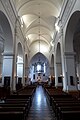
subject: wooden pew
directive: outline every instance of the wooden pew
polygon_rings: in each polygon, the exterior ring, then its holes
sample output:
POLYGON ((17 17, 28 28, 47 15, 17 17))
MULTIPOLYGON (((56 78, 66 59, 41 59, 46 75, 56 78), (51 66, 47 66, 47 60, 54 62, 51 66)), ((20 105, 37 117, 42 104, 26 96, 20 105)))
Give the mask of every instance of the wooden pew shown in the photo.
POLYGON ((7 112, 5 111, 9 112, 13 111, 11 112, 15 111, 13 112, 19 112, 20 111, 21 112, 22 111, 26 117, 26 107, 22 107, 18 106, 19 107, 13 106, 14 107, 10 106, 6 107, 7 106, 3 106, 1 107, 0 105, 0 112, 7 112))
POLYGON ((20 89, 22 90, 17 91, 16 94, 13 94, 13 92, 10 96, 10 94, 5 97, 5 99, 0 100, 3 102, 1 103, 0 104, 0 120, 6 120, 4 119, 11 120, 26 120, 26 118, 28 114, 30 107, 32 103, 32 99, 34 94, 35 89, 34 85, 33 87, 29 86, 31 87, 27 87, 20 89))
POLYGON ((25 120, 26 119, 24 115, 24 111, 8 111, 2 112, 1 110, 0 115, 0 120, 25 120))
POLYGON ((29 101, 30 107, 32 103, 32 98, 30 96, 26 95, 9 95, 11 96, 7 96, 7 99, 6 97, 5 101, 11 99, 15 99, 20 101, 23 100, 29 101))
POLYGON ((28 108, 28 104, 26 103, 18 103, 20 104, 14 103, 16 104, 12 103, 0 103, 0 107, 25 107, 26 111, 27 116, 28 115, 29 109, 28 108))
POLYGON ((69 111, 65 110, 67 111, 61 111, 61 119, 59 120, 80 120, 80 110, 75 111, 77 110, 69 111))
POLYGON ((28 111, 29 111, 31 104, 30 100, 26 99, 6 99, 5 103, 7 103, 11 104, 9 103, 14 104, 21 104, 22 103, 27 104, 27 107, 28 111))
POLYGON ((72 98, 72 96, 66 93, 60 89, 56 88, 58 89, 54 88, 48 88, 50 89, 46 88, 45 87, 46 94, 49 102, 52 107, 52 97, 55 98, 72 98))
POLYGON ((76 120, 80 119, 80 103, 78 99, 75 98, 77 97, 73 97, 72 94, 69 94, 62 91, 58 89, 53 88, 55 89, 50 88, 52 89, 48 88, 45 88, 46 94, 48 98, 49 102, 50 100, 50 104, 53 108, 54 113, 55 111, 55 116, 57 119, 58 120, 72 120, 70 119, 75 120, 76 120))
POLYGON ((58 110, 57 113, 57 120, 61 120, 62 119, 62 115, 61 111, 80 111, 80 106, 60 106, 62 107, 58 107, 57 110, 58 110))
POLYGON ((80 106, 80 105, 79 101, 78 103, 73 101, 64 101, 62 102, 54 102, 56 103, 52 105, 53 107, 52 106, 54 113, 55 111, 55 116, 58 112, 58 109, 57 111, 58 107, 67 106, 80 106))

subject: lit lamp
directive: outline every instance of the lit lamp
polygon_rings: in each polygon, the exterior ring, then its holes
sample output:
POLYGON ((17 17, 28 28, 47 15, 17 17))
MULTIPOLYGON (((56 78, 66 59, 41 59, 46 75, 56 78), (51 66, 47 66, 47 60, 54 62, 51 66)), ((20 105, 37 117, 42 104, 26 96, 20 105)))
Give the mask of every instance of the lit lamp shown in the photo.
POLYGON ((64 77, 61 73, 60 77, 64 78, 64 77))
POLYGON ((40 12, 39 15, 39 34, 38 32, 39 38, 39 53, 40 51, 40 12))
POLYGON ((14 76, 15 80, 17 77, 15 74, 14 76))
POLYGON ((60 32, 60 26, 59 28, 58 23, 55 23, 55 28, 58 33, 60 32))
POLYGON ((50 42, 51 46, 54 46, 53 41, 50 42))

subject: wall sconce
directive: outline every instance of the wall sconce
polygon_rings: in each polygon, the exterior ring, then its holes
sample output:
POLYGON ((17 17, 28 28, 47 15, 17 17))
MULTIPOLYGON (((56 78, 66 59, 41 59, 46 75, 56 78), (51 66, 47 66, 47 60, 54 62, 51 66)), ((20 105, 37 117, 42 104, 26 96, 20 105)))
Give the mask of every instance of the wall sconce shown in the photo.
POLYGON ((15 75, 14 78, 16 81, 18 78, 18 76, 15 75))
POLYGON ((60 77, 64 78, 64 77, 61 73, 60 77))

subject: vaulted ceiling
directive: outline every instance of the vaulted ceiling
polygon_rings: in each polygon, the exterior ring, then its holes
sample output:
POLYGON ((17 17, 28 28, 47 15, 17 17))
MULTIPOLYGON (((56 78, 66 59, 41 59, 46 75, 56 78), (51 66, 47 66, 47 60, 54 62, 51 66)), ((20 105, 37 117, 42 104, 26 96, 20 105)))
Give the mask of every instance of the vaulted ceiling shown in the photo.
POLYGON ((46 52, 49 52, 49 50, 51 43, 52 40, 54 35, 55 24, 56 20, 58 17, 60 13, 61 8, 63 0, 14 0, 15 2, 18 13, 18 16, 20 16, 21 21, 24 22, 25 27, 24 32, 24 34, 26 38, 29 48, 33 46, 36 50, 34 50, 38 52, 42 52, 41 50, 45 49, 46 46, 46 49, 47 47, 46 52))

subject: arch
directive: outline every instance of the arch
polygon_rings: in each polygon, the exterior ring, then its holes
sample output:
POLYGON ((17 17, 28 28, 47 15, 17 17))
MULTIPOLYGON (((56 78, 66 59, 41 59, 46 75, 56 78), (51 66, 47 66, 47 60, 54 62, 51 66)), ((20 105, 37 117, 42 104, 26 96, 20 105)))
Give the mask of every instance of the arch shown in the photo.
POLYGON ((31 43, 30 50, 31 48, 30 55, 30 61, 32 57, 39 52, 43 54, 48 58, 49 48, 48 44, 42 40, 39 42, 40 41, 35 41, 32 45, 31 43), (34 50, 34 48, 35 48, 35 49, 34 50))
MULTIPOLYGON (((25 2, 20 6, 19 6, 18 10, 18 14, 20 14, 20 16, 25 14, 25 11, 22 10, 26 8, 28 9, 31 8, 31 6, 34 10, 34 8, 38 8, 35 3, 37 1, 27 1, 29 2, 25 2), (30 8, 28 8, 28 7, 29 7, 30 8)), ((44 4, 45 5, 48 7, 48 11, 46 12, 51 12, 49 13, 53 16, 56 16, 57 17, 59 13, 58 9, 55 5, 48 1, 44 2, 46 1, 42 1, 42 3, 41 8, 44 4), (53 10, 54 8, 54 12, 53 10)), ((45 11, 43 6, 42 12, 44 12, 45 11)), ((27 12, 29 11, 27 10, 26 10, 27 12)), ((32 12, 33 12, 33 11, 32 10, 32 12)))
POLYGON ((46 59, 46 55, 45 57, 42 53, 38 52, 38 53, 34 55, 30 61, 30 74, 31 72, 30 77, 32 81, 37 81, 40 76, 41 80, 41 81, 46 82, 44 81, 48 80, 48 78, 50 74, 50 68, 49 70, 50 66, 49 68, 49 62, 47 58, 46 59), (41 67, 39 71, 37 70, 37 66, 40 65, 40 67, 41 67), (35 74, 35 78, 34 80, 34 76, 35 74))
POLYGON ((33 63, 31 62, 36 60, 37 62, 40 56, 42 59, 42 61, 47 61, 45 60, 49 61, 48 60, 45 55, 39 52, 37 53, 31 58, 30 63, 33 63))
POLYGON ((52 53, 51 58, 51 65, 50 69, 51 81, 51 85, 55 86, 55 79, 54 66, 54 55, 52 53))
POLYGON ((0 30, 3 38, 4 46, 4 53, 13 53, 13 39, 11 27, 9 22, 5 14, 1 11, 0 12, 0 30))
POLYGON ((25 65, 27 68, 28 64, 28 57, 26 53, 25 55, 25 65))
POLYGON ((51 76, 54 76, 54 55, 52 53, 51 60, 51 76))
POLYGON ((75 11, 71 16, 68 23, 66 30, 65 39, 65 52, 69 52, 69 51, 73 52, 73 40, 74 34, 76 30, 78 22, 80 18, 80 11, 75 11))
POLYGON ((54 55, 52 53, 51 60, 51 66, 54 66, 54 55))
POLYGON ((1 65, 0 66, 0 77, 2 73, 2 83, 5 87, 5 85, 9 86, 10 88, 12 84, 12 73, 13 67, 12 69, 13 59, 13 36, 10 22, 8 18, 4 13, 4 12, 0 10, 0 59, 1 57, 0 61, 1 65), (6 79, 7 75, 9 77, 8 84, 8 85, 7 84, 6 79))
POLYGON ((61 53, 61 46, 59 42, 58 42, 56 50, 56 55, 55 58, 56 64, 55 68, 56 66, 55 71, 55 79, 56 77, 55 82, 55 86, 62 86, 63 85, 62 76, 62 66, 61 53))
POLYGON ((17 52, 20 57, 24 57, 23 56, 22 44, 19 42, 17 46, 18 46, 17 49, 18 47, 17 52))
POLYGON ((27 68, 29 68, 28 63, 28 57, 26 52, 25 57, 25 84, 29 83, 28 82, 29 69, 27 68))
MULTIPOLYGON (((80 24, 79 26, 80 22, 80 11, 75 11, 71 16, 68 23, 65 36, 65 53, 68 53, 64 55, 68 56, 70 57, 66 57, 66 61, 68 61, 68 63, 66 63, 71 65, 71 69, 68 64, 68 67, 67 65, 68 73, 70 71, 75 71, 73 73, 71 72, 68 74, 68 76, 70 83, 70 87, 73 83, 74 85, 75 88, 73 89, 77 89, 77 79, 76 81, 77 78, 75 77, 78 77, 79 81, 80 79, 80 77, 77 76, 79 76, 80 76, 80 73, 79 75, 80 71, 80 66, 79 68, 80 64, 80 51, 79 53, 80 49, 80 45, 79 47, 80 44, 79 40, 80 28, 80 24), (71 80, 74 82, 71 82, 70 76, 74 77, 74 80, 71 80), (72 57, 73 57, 72 59, 68 59, 72 57)), ((80 87, 79 88, 80 90, 80 87)))
POLYGON ((57 63, 61 63, 61 47, 59 42, 58 42, 56 50, 56 63, 59 62, 57 63))
MULTIPOLYGON (((17 84, 21 84, 19 85, 23 84, 23 55, 22 44, 19 42, 17 45, 17 84)), ((20 85, 20 87, 21 87, 21 86, 20 85)))

